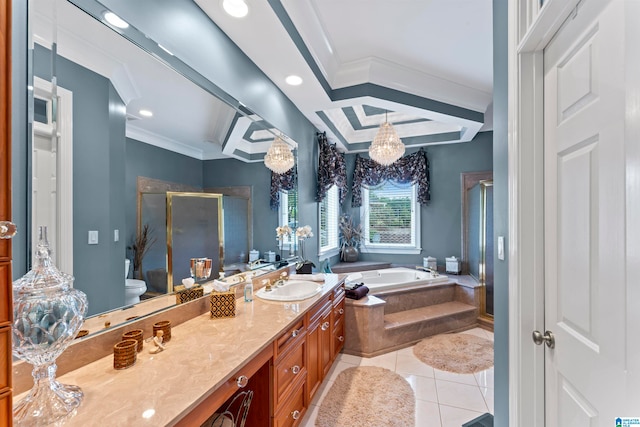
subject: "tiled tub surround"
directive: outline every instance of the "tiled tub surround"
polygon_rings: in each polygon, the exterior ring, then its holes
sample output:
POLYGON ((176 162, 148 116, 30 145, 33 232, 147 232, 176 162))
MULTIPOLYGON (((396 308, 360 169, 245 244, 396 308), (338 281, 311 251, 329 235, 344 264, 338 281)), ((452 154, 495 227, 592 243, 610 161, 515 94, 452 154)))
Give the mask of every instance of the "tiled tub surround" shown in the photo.
MULTIPOLYGON (((119 426, 161 426, 177 424, 220 388, 225 387, 238 371, 257 357, 263 358, 271 350, 272 342, 285 331, 303 319, 307 311, 334 291, 341 283, 342 276, 327 275, 322 291, 318 296, 296 303, 277 303, 256 299, 250 304, 238 299, 236 317, 227 319, 211 319, 209 313, 201 314, 172 328, 172 338, 163 352, 156 354, 148 354, 148 343, 133 367, 120 371, 113 370, 113 356, 109 355, 58 377, 61 383, 79 385, 86 396, 76 415, 65 422, 64 426, 83 426, 99 424, 119 426)), ((164 317, 173 321, 170 312, 164 312, 164 317)), ((24 393, 14 397, 16 402, 23 397, 24 393)), ((135 321, 128 328, 138 327, 135 321)))
POLYGON ((478 319, 480 288, 474 280, 467 276, 455 276, 444 282, 429 284, 404 286, 389 290, 377 292, 359 300, 347 300, 345 306, 345 353, 360 356, 371 357, 409 346, 426 337, 446 332, 462 331, 477 325, 478 319))

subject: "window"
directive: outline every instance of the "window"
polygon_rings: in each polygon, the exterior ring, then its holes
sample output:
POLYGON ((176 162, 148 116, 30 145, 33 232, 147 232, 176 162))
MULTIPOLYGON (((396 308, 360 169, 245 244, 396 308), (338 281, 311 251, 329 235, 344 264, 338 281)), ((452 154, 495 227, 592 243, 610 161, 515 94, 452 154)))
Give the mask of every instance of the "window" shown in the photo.
POLYGON ((389 181, 378 186, 368 189, 363 189, 363 203, 361 209, 361 214, 364 230, 364 240, 361 252, 416 254, 420 252, 420 209, 417 203, 417 186, 413 184, 399 184, 389 181))
POLYGON ((326 196, 319 205, 319 228, 320 232, 319 241, 320 242, 319 255, 331 256, 338 253, 338 238, 339 204, 339 194, 338 187, 333 185, 328 191, 326 196))
MULTIPOLYGON (((297 189, 287 190, 289 191, 284 190, 280 192, 279 221, 278 225, 289 225, 294 232, 298 225, 297 222, 297 189)), ((291 249, 290 247, 292 240, 292 236, 285 236, 285 238, 280 241, 281 249, 291 249)))

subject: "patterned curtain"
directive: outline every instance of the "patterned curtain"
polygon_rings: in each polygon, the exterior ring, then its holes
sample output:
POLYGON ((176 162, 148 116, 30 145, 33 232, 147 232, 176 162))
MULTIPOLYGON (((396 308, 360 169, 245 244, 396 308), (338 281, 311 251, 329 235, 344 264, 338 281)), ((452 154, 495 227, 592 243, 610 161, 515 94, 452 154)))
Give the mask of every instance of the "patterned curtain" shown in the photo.
POLYGON ((293 168, 283 174, 279 174, 272 171, 271 174, 270 199, 270 206, 272 210, 277 210, 280 205, 280 190, 294 190, 297 179, 297 166, 294 166, 293 168))
POLYGON ((340 203, 343 203, 346 197, 347 189, 346 164, 343 153, 338 152, 336 146, 329 143, 326 137, 326 133, 318 133, 319 153, 319 160, 317 176, 317 190, 316 201, 321 202, 326 196, 328 190, 335 184, 339 190, 340 203))
POLYGON ((392 180, 398 183, 409 183, 418 184, 418 202, 421 204, 427 204, 430 200, 430 191, 428 162, 425 151, 421 148, 418 152, 402 157, 390 166, 384 166, 369 159, 363 158, 358 154, 356 160, 352 188, 352 207, 360 207, 362 204, 362 199, 361 188, 375 186, 387 181, 392 180))

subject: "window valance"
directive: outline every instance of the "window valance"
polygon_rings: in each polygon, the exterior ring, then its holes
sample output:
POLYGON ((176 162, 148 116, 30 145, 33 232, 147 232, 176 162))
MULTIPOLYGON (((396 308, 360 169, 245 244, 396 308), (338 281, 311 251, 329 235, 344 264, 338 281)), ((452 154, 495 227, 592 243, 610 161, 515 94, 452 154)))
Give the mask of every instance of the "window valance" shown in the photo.
POLYGON ((288 191, 294 189, 295 187, 297 175, 297 166, 294 166, 293 168, 283 174, 279 174, 272 171, 271 174, 270 199, 270 206, 272 210, 277 210, 280 205, 280 191, 288 191))
POLYGON ((362 195, 361 188, 375 186, 390 180, 400 183, 412 183, 418 185, 418 202, 421 204, 427 204, 430 200, 430 191, 428 162, 425 151, 421 148, 418 152, 402 157, 390 166, 384 166, 371 160, 362 157, 358 154, 356 157, 352 188, 352 207, 360 207, 362 204, 362 195))
POLYGON ((318 133, 319 155, 319 159, 317 177, 317 190, 316 201, 321 202, 326 196, 327 192, 334 184, 338 187, 340 203, 343 203, 346 197, 347 188, 346 165, 344 155, 337 150, 336 146, 329 143, 326 137, 326 133, 318 133))

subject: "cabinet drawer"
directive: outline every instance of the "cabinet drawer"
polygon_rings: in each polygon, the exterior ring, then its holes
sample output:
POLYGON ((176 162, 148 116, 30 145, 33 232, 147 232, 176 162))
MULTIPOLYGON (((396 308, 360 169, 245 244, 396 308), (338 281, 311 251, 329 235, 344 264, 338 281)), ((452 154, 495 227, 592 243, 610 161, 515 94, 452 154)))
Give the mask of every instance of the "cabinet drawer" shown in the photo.
POLYGON ((322 316, 327 307, 331 305, 331 294, 329 294, 314 306, 307 314, 308 318, 308 325, 310 325, 317 321, 320 316, 322 316))
MULTIPOLYGON (((2 262, 0 265, 0 326, 10 325, 13 313, 12 298, 11 266, 9 262, 2 262)), ((10 242, 10 240, 5 240, 6 242, 10 242)))
POLYGON ((8 424, 1 424, 8 427, 9 427, 13 418, 12 411, 12 393, 13 392, 9 391, 4 393, 0 393, 0 422, 8 422, 8 424))
POLYGON ((291 427, 299 425, 306 412, 306 409, 304 401, 304 381, 299 383, 297 387, 287 400, 283 403, 274 416, 274 427, 291 427))
POLYGON ((275 342, 274 348, 274 352, 275 358, 284 353, 290 348, 291 348, 304 338, 305 328, 304 324, 303 319, 301 319, 279 337, 275 342))
POLYGON ((275 367, 274 380, 274 384, 275 406, 278 407, 296 379, 306 375, 305 353, 306 345, 305 341, 303 341, 286 355, 275 367))
POLYGON ((0 354, 2 358, 0 361, 0 393, 11 387, 11 365, 12 361, 11 336, 11 327, 2 327, 0 330, 0 354))

